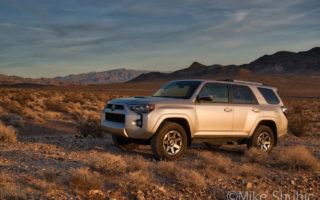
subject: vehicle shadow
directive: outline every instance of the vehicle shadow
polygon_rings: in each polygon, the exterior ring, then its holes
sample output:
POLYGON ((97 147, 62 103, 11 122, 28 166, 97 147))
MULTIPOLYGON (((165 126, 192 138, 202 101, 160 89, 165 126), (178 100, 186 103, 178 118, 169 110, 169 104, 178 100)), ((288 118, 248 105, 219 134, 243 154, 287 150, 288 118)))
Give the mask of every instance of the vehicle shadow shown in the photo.
MULTIPOLYGON (((97 137, 80 137, 73 126, 66 128, 65 127, 71 125, 67 123, 62 124, 61 121, 57 126, 44 124, 28 124, 27 127, 20 130, 20 134, 18 136, 19 141, 29 143, 40 143, 52 145, 62 148, 67 152, 78 151, 91 151, 106 152, 118 155, 125 156, 123 155, 132 156, 140 156, 148 160, 153 160, 151 149, 149 145, 141 145, 138 149, 131 151, 124 151, 120 149, 114 145, 110 135, 106 134, 101 138, 97 137)), ((192 145, 192 147, 188 148, 188 152, 191 151, 205 150, 215 152, 231 157, 240 157, 244 155, 246 148, 242 146, 236 145, 224 145, 220 147, 212 147, 208 148, 200 143, 196 143, 192 145)))

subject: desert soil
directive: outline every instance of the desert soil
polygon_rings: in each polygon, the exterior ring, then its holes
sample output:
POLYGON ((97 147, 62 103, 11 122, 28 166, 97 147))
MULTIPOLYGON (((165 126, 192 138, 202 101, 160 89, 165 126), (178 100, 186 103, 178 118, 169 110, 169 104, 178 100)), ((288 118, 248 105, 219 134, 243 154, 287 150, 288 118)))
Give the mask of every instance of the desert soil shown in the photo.
POLYGON ((47 123, 33 132, 29 127, 28 132, 19 131, 18 142, 14 144, 0 143, 0 163, 1 175, 0 188, 8 190, 7 197, 26 199, 83 199, 87 198, 94 199, 125 199, 129 198, 136 199, 221 199, 232 198, 240 192, 248 192, 248 195, 268 195, 268 200, 274 196, 289 195, 292 200, 297 193, 310 196, 312 200, 320 197, 320 177, 318 173, 309 168, 291 166, 284 162, 271 160, 279 159, 279 155, 288 148, 299 146, 306 146, 315 158, 320 159, 320 136, 297 137, 289 135, 282 139, 279 144, 270 155, 271 158, 258 158, 259 154, 249 151, 245 147, 227 145, 217 148, 208 149, 201 144, 196 144, 191 147, 184 158, 175 162, 156 161, 152 158, 150 146, 142 146, 134 152, 123 152, 116 148, 107 134, 104 138, 79 137, 74 130, 67 124, 47 123), (117 171, 99 170, 93 168, 89 160, 94 155, 100 155, 107 159, 114 159, 113 155, 125 162, 125 169, 117 171), (95 183, 85 181, 73 184, 93 184, 84 189, 80 186, 71 184, 72 180, 72 169, 87 169, 98 172, 103 180, 97 187, 95 183), (180 176, 175 176, 176 171, 183 170, 180 176), (234 194, 230 192, 239 192, 234 194))

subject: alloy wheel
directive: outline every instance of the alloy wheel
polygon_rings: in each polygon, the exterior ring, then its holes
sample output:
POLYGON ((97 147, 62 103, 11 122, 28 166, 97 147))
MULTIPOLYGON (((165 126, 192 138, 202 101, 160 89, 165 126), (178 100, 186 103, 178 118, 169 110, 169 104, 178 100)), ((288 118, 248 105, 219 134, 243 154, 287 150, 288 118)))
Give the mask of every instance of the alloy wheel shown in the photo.
POLYGON ((166 152, 170 155, 175 155, 181 150, 182 146, 182 137, 180 133, 177 131, 173 130, 168 132, 167 132, 164 137, 163 142, 163 147, 166 152))

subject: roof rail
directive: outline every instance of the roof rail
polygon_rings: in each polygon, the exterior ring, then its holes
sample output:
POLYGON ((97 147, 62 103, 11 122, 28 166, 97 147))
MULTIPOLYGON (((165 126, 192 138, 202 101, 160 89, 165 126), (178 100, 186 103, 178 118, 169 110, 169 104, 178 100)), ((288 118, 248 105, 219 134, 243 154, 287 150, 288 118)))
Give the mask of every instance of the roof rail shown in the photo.
POLYGON ((242 83, 249 84, 260 85, 264 85, 266 84, 256 82, 242 81, 240 80, 228 79, 223 80, 229 82, 242 83))

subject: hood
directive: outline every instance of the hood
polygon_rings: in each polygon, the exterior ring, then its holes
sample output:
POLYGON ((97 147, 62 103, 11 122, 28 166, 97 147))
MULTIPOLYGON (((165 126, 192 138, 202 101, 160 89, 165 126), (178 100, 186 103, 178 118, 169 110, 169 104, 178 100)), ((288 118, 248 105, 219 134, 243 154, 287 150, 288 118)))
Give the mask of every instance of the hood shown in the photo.
POLYGON ((171 103, 175 102, 179 103, 191 101, 188 99, 178 99, 170 98, 154 97, 150 96, 148 97, 140 97, 122 98, 113 99, 108 103, 117 104, 147 104, 151 103, 153 104, 170 102, 171 103))

